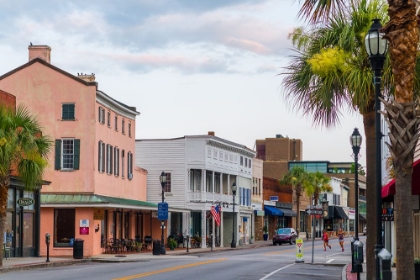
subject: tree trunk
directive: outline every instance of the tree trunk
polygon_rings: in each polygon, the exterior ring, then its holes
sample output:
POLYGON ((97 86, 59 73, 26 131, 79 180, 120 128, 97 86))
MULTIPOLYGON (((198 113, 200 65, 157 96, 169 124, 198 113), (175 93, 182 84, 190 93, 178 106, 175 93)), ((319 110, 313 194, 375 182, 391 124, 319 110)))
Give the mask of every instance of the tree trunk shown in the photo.
POLYGON ((412 206, 410 202, 412 198, 411 188, 412 184, 412 166, 415 146, 417 142, 419 121, 416 109, 417 104, 413 102, 413 96, 416 58, 418 43, 418 30, 415 1, 401 0, 388 0, 389 6, 388 12, 390 20, 383 29, 388 40, 391 63, 395 86, 395 101, 384 102, 386 111, 384 114, 390 130, 390 143, 389 147, 392 155, 394 168, 396 176, 396 193, 394 200, 396 235, 397 280, 414 279, 414 266, 412 265, 414 257, 413 240, 412 206))
POLYGON ((393 158, 393 164, 396 177, 396 193, 394 199, 395 221, 397 238, 396 239, 397 279, 414 279, 414 266, 409 264, 413 263, 414 257, 413 226, 413 220, 412 197, 412 167, 415 147, 419 137, 418 130, 420 123, 418 105, 416 102, 402 104, 395 101, 387 102, 383 100, 386 111, 381 113, 385 115, 390 131, 389 135, 391 144, 388 144, 393 158))
POLYGON ((300 202, 301 192, 300 187, 297 187, 296 190, 296 196, 297 210, 296 225, 296 229, 299 235, 300 231, 300 202))
MULTIPOLYGON (((0 177, 0 240, 1 240, 0 244, 3 244, 4 240, 3 241, 5 231, 6 211, 7 206, 8 192, 8 187, 10 184, 10 178, 11 177, 8 176, 4 177, 0 177)), ((1 247, 0 252, 0 266, 3 266, 3 257, 4 253, 3 250, 3 246, 0 246, 1 247)))
MULTIPOLYGON (((375 126, 375 112, 372 104, 369 109, 369 112, 363 113, 363 121, 366 140, 366 149, 365 153, 367 174, 366 179, 366 216, 374 222, 376 215, 376 186, 375 182, 376 164, 376 157, 375 126)), ((367 223, 367 229, 371 234, 367 234, 366 245, 366 263, 367 279, 374 279, 375 271, 375 254, 374 250, 376 241, 374 231, 375 233, 377 227, 375 222, 367 223)), ((358 208, 358 205, 354 206, 358 208)), ((356 168, 355 172, 357 172, 356 168)))

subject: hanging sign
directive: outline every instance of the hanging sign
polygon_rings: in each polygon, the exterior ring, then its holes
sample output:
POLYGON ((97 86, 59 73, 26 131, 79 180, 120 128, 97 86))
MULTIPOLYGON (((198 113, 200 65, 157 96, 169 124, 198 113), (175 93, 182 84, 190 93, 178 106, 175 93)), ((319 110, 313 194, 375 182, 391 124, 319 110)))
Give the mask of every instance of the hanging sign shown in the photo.
POLYGON ((17 204, 20 206, 29 206, 33 204, 34 203, 34 199, 27 197, 22 197, 17 200, 17 204))

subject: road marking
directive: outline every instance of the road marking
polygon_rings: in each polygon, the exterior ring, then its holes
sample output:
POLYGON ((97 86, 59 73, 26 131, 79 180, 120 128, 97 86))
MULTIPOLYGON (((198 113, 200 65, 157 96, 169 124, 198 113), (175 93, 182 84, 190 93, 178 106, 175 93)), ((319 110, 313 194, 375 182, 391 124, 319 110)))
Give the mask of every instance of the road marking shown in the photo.
POLYGON ((152 271, 134 275, 122 277, 120 278, 115 278, 112 280, 128 280, 133 279, 140 278, 153 275, 182 269, 187 268, 203 265, 208 264, 219 262, 226 260, 226 258, 222 258, 224 259, 218 259, 200 262, 189 264, 179 266, 171 267, 164 269, 152 271))
POLYGON ((329 263, 335 260, 333 259, 328 260, 326 263, 329 263))
POLYGON ((279 271, 280 271, 294 265, 294 263, 289 265, 288 265, 275 271, 274 271, 271 273, 260 279, 258 280, 264 280, 271 276, 272 275, 278 272, 279 271))

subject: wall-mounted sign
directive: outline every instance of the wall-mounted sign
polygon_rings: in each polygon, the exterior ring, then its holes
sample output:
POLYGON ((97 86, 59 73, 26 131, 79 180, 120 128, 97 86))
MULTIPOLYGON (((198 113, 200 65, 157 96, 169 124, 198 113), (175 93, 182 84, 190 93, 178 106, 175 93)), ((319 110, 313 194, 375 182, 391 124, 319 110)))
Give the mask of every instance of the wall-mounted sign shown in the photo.
POLYGON ((17 200, 17 204, 20 206, 29 206, 33 204, 34 203, 34 199, 27 197, 22 197, 24 198, 20 198, 17 200))
POLYGON ((94 215, 94 220, 103 220, 104 218, 104 209, 100 209, 96 208, 94 210, 93 217, 94 215))
POLYGON ((270 201, 278 201, 278 196, 270 196, 270 201))
POLYGON ((87 220, 81 219, 80 222, 79 234, 89 234, 89 220, 87 220))

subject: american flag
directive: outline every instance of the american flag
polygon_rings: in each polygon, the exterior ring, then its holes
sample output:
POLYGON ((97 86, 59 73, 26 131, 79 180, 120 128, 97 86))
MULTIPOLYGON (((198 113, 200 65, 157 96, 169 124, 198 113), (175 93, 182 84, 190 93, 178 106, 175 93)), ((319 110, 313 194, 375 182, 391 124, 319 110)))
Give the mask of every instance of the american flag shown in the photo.
POLYGON ((215 206, 212 206, 210 211, 215 221, 217 226, 220 226, 221 221, 220 216, 220 214, 221 210, 219 205, 215 206))

